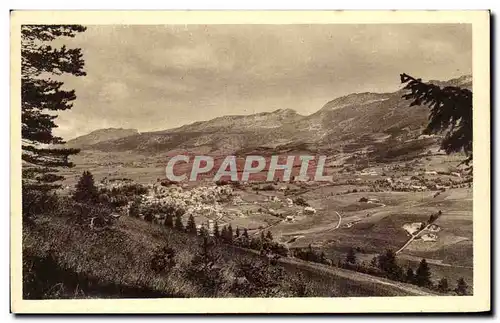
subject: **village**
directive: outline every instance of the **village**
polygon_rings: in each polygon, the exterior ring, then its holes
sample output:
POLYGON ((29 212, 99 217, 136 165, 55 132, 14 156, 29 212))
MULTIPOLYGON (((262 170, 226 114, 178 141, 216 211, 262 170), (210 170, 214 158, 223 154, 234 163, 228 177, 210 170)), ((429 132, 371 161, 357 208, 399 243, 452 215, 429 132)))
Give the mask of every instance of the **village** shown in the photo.
MULTIPOLYGON (((470 186, 471 176, 465 173, 427 170, 419 170, 417 165, 405 164, 386 165, 381 169, 370 167, 345 173, 346 166, 338 172, 333 183, 315 183, 298 180, 292 177, 291 181, 258 182, 214 181, 207 179, 194 183, 183 182, 179 183, 159 178, 155 182, 146 184, 146 193, 139 195, 137 200, 128 202, 126 207, 122 209, 122 214, 129 214, 132 204, 139 203, 141 210, 139 216, 144 218, 146 213, 153 213, 152 222, 162 224, 165 220, 165 214, 159 211, 166 208, 182 213, 184 223, 191 216, 195 219, 198 230, 207 229, 209 234, 213 235, 214 225, 221 227, 231 224, 235 227, 246 228, 252 235, 268 229, 279 227, 286 228, 281 239, 285 243, 290 240, 287 234, 286 224, 309 222, 318 214, 334 213, 334 226, 349 229, 373 215, 371 211, 362 216, 343 216, 334 209, 329 210, 312 201, 313 206, 303 197, 304 193, 323 188, 330 192, 325 197, 390 192, 431 192, 434 199, 447 190, 470 186)), ((416 234, 415 238, 427 242, 434 242, 438 240, 437 232, 441 229, 435 225, 424 230, 424 222, 403 223, 401 229, 411 235, 416 234)), ((382 209, 387 205, 378 197, 366 195, 352 202, 354 209, 382 209)), ((132 180, 125 178, 110 179, 106 177, 97 184, 101 188, 117 188, 130 184, 132 180)), ((302 235, 296 235, 294 242, 302 235)))

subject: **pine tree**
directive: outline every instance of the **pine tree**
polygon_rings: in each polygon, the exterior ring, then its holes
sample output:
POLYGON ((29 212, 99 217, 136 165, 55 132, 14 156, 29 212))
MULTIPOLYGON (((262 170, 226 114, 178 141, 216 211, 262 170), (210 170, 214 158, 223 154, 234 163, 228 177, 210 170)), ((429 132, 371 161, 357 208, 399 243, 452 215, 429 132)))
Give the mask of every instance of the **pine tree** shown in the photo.
POLYGON ((269 231, 267 231, 266 237, 269 241, 273 241, 273 237, 271 232, 269 231))
POLYGON ((415 277, 415 281, 418 286, 430 286, 431 284, 430 278, 431 276, 430 270, 428 265, 426 259, 422 259, 416 271, 415 277))
POLYGON ((240 231, 239 227, 237 227, 235 232, 235 236, 238 238, 240 235, 240 231))
POLYGON ((401 280, 403 273, 401 267, 397 264, 396 255, 392 250, 388 249, 386 252, 378 257, 378 264, 380 269, 384 272, 386 277, 393 280, 401 280))
POLYGON ((233 230, 231 224, 229 224, 227 228, 227 240, 230 244, 232 242, 233 238, 233 230))
POLYGON ((214 226, 214 231, 213 233, 215 238, 218 239, 220 237, 219 226, 217 221, 215 221, 214 226))
POLYGON ((55 120, 57 116, 54 112, 71 109, 72 103, 76 98, 74 90, 63 90, 63 82, 52 79, 50 75, 57 75, 68 74, 76 76, 83 76, 87 74, 83 71, 84 62, 80 48, 69 49, 64 46, 55 49, 48 43, 60 37, 73 37, 78 33, 85 31, 85 27, 78 25, 22 25, 21 30, 21 117, 22 126, 21 133, 22 138, 23 182, 23 191, 33 189, 46 192, 61 187, 56 183, 64 178, 56 174, 59 168, 73 166, 68 157, 80 151, 76 149, 56 148, 51 145, 64 144, 63 138, 52 135, 52 130, 57 127, 55 120))
POLYGON ((346 262, 350 264, 356 264, 356 256, 354 248, 350 248, 346 256, 346 262))
POLYGON ((248 239, 249 237, 248 233, 247 228, 244 228, 243 234, 243 238, 244 237, 248 239))
POLYGON ((225 226, 223 226, 221 230, 220 235, 221 239, 225 241, 227 238, 227 227, 225 226))
POLYGON ((406 74, 401 74, 401 83, 406 83, 404 89, 411 91, 403 96, 406 100, 412 100, 410 106, 419 105, 427 105, 430 110, 429 122, 423 134, 434 134, 446 132, 445 137, 441 143, 441 148, 449 154, 455 152, 463 151, 468 158, 464 161, 468 165, 472 160, 472 102, 473 96, 470 90, 463 88, 452 86, 441 87, 437 85, 429 83, 425 83, 420 79, 416 79, 406 74))
POLYGON ((408 267, 405 277, 405 281, 408 283, 414 283, 415 281, 415 275, 413 269, 410 267, 408 267))
POLYGON ((175 220, 175 226, 174 224, 175 229, 180 231, 184 231, 184 227, 182 221, 181 215, 179 214, 177 214, 175 220))
POLYGON ((466 295, 468 290, 468 286, 464 279, 465 278, 461 278, 457 280, 457 285, 455 289, 455 292, 459 295, 466 295))
POLYGON ((199 235, 203 237, 208 237, 209 235, 208 229, 202 224, 200 228, 199 235))
POLYGON ((165 220, 164 225, 168 227, 172 228, 174 227, 173 212, 169 212, 171 211, 167 212, 165 216, 165 220))
POLYGON ((439 292, 445 293, 449 291, 449 287, 448 282, 446 278, 443 278, 439 280, 437 288, 439 292))
POLYGON ((78 182, 75 187, 75 190, 73 194, 73 200, 84 203, 96 203, 98 200, 98 191, 95 185, 93 175, 88 171, 84 171, 78 182))
POLYGON ((190 233, 191 234, 196 234, 197 232, 196 224, 194 218, 192 214, 190 214, 188 220, 186 227, 186 232, 190 233))

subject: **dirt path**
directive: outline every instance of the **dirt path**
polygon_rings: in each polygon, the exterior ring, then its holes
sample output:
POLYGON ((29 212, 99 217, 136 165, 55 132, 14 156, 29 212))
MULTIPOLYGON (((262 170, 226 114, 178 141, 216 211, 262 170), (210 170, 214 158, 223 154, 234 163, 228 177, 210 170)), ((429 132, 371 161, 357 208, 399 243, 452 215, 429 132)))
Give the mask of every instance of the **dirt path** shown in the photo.
POLYGON ((251 234, 254 236, 258 235, 261 232, 265 230, 267 230, 273 227, 282 222, 282 220, 280 220, 266 227, 261 229, 257 229, 255 233, 251 234))
POLYGON ((336 227, 329 227, 327 226, 326 228, 322 227, 314 227, 306 230, 290 232, 282 235, 287 236, 302 235, 314 233, 320 233, 333 231, 339 228, 340 228, 342 221, 342 217, 340 213, 336 211, 334 211, 337 215, 339 219, 338 220, 335 226, 336 227))

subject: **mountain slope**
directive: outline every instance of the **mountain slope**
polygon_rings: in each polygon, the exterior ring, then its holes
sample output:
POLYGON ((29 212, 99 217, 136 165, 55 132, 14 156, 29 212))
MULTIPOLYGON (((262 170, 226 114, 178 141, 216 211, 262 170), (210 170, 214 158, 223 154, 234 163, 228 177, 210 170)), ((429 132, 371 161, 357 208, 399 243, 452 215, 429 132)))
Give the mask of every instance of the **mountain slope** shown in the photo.
MULTIPOLYGON (((104 230, 91 229, 88 225, 75 224, 75 218, 68 216, 72 211, 66 203, 64 208, 53 210, 56 214, 43 214, 35 219, 34 225, 23 227, 23 293, 25 299, 104 298, 126 298, 215 297, 203 282, 211 277, 189 275, 192 269, 193 258, 201 253, 201 241, 198 237, 128 216, 120 217, 104 230), (173 251, 174 266, 158 272, 153 265, 162 247, 170 247, 173 251)), ((264 274, 268 272, 270 277, 275 277, 273 293, 280 297, 304 296, 296 294, 293 283, 300 279, 310 292, 308 296, 321 297, 396 296, 433 295, 430 291, 406 284, 339 268, 305 262, 300 260, 284 257, 269 269, 262 262, 262 256, 257 252, 217 242, 212 251, 218 256, 216 266, 223 269, 219 278, 221 284, 217 289, 216 297, 270 297, 274 295, 263 292, 271 289, 263 284, 252 288, 234 288, 242 263, 263 264, 260 268, 264 274), (283 276, 272 275, 278 270, 283 270, 283 276), (254 294, 248 294, 255 289, 254 294)))
POLYGON ((102 129, 96 130, 86 135, 81 136, 70 140, 66 143, 67 146, 74 147, 83 148, 91 146, 100 142, 106 141, 113 140, 138 134, 139 133, 137 129, 108 128, 106 129, 102 129))
MULTIPOLYGON (((241 116, 223 116, 208 121, 198 122, 173 129, 163 131, 139 133, 122 129, 123 133, 119 132, 114 136, 107 133, 101 136, 100 130, 69 142, 74 146, 83 142, 82 148, 106 151, 130 151, 146 154, 156 154, 177 151, 211 153, 231 153, 259 148, 291 149, 295 146, 300 146, 307 150, 342 150, 374 146, 389 139, 402 142, 418 138, 428 121, 428 109, 423 106, 409 107, 409 101, 402 99, 403 90, 390 93, 354 93, 333 100, 327 103, 317 112, 304 117, 289 109, 241 116)), ((472 76, 462 76, 462 77, 444 82, 431 81, 441 86, 459 86, 471 88, 472 76)))

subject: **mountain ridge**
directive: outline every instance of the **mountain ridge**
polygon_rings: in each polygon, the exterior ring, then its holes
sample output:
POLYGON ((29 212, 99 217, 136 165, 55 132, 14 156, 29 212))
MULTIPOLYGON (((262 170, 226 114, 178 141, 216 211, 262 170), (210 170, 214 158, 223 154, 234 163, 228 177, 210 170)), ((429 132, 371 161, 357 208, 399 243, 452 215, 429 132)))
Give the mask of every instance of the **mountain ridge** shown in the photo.
MULTIPOLYGON (((424 106, 409 107, 409 102, 402 98, 403 89, 394 92, 382 93, 363 92, 345 95, 329 101, 313 114, 304 116, 291 109, 280 109, 273 111, 247 115, 227 115, 204 121, 200 121, 167 130, 140 133, 134 129, 121 129, 112 135, 92 132, 85 138, 79 137, 67 143, 82 143, 80 148, 105 151, 131 151, 146 154, 165 153, 172 150, 179 150, 215 153, 228 153, 262 147, 272 148, 281 147, 305 146, 315 149, 342 149, 346 146, 361 143, 372 146, 388 138, 404 141, 417 138, 428 121, 428 109, 424 106)), ((468 75, 446 81, 429 81, 440 86, 459 86, 471 88, 472 77, 468 75)))

